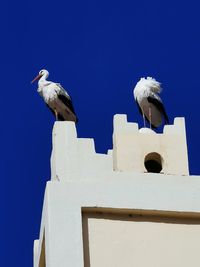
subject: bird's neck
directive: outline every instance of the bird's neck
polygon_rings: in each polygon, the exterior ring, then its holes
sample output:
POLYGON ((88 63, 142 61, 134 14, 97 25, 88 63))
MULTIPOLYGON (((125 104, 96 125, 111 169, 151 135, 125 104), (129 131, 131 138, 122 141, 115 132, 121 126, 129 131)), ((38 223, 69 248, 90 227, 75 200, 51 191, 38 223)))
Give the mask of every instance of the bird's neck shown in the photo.
POLYGON ((38 82, 39 87, 46 84, 47 83, 49 82, 45 79, 49 76, 47 75, 43 75, 38 82))

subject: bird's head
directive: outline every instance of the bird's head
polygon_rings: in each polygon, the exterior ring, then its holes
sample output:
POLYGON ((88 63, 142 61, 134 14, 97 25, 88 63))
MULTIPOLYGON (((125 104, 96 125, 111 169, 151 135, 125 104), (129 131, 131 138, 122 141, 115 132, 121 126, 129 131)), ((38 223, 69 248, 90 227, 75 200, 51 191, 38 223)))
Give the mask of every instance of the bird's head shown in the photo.
POLYGON ((49 72, 47 70, 43 69, 41 70, 40 70, 38 75, 33 79, 31 83, 33 83, 38 80, 43 76, 46 78, 49 76, 49 72))

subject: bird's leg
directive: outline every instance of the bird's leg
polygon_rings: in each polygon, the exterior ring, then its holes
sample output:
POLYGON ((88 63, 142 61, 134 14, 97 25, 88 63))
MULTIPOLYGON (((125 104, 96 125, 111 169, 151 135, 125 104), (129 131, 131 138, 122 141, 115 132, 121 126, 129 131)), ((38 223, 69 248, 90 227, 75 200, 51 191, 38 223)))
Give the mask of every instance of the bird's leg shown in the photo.
POLYGON ((144 128, 146 128, 145 116, 143 110, 142 112, 143 118, 144 128))
POLYGON ((150 125, 150 129, 152 129, 152 123, 151 125, 152 119, 151 107, 149 107, 149 115, 150 125))
POLYGON ((56 108, 54 111, 55 113, 56 121, 58 121, 58 114, 56 108))

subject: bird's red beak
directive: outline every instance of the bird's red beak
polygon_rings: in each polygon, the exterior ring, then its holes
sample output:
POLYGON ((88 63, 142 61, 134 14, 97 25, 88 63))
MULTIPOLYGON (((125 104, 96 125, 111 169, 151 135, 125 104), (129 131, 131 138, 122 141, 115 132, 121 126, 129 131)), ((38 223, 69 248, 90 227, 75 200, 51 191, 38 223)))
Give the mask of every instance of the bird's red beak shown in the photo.
POLYGON ((40 74, 36 76, 31 82, 32 83, 33 83, 41 78, 43 76, 40 74))

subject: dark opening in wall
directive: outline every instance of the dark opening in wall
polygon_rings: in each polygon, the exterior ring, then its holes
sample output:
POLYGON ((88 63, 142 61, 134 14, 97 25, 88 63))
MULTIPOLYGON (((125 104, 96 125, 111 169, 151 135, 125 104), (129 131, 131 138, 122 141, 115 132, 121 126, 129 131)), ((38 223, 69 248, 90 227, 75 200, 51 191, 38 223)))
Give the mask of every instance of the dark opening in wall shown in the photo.
POLYGON ((162 169, 162 165, 163 161, 161 155, 155 152, 153 152, 148 154, 145 156, 144 163, 145 167, 147 171, 147 172, 156 173, 160 173, 162 169))

